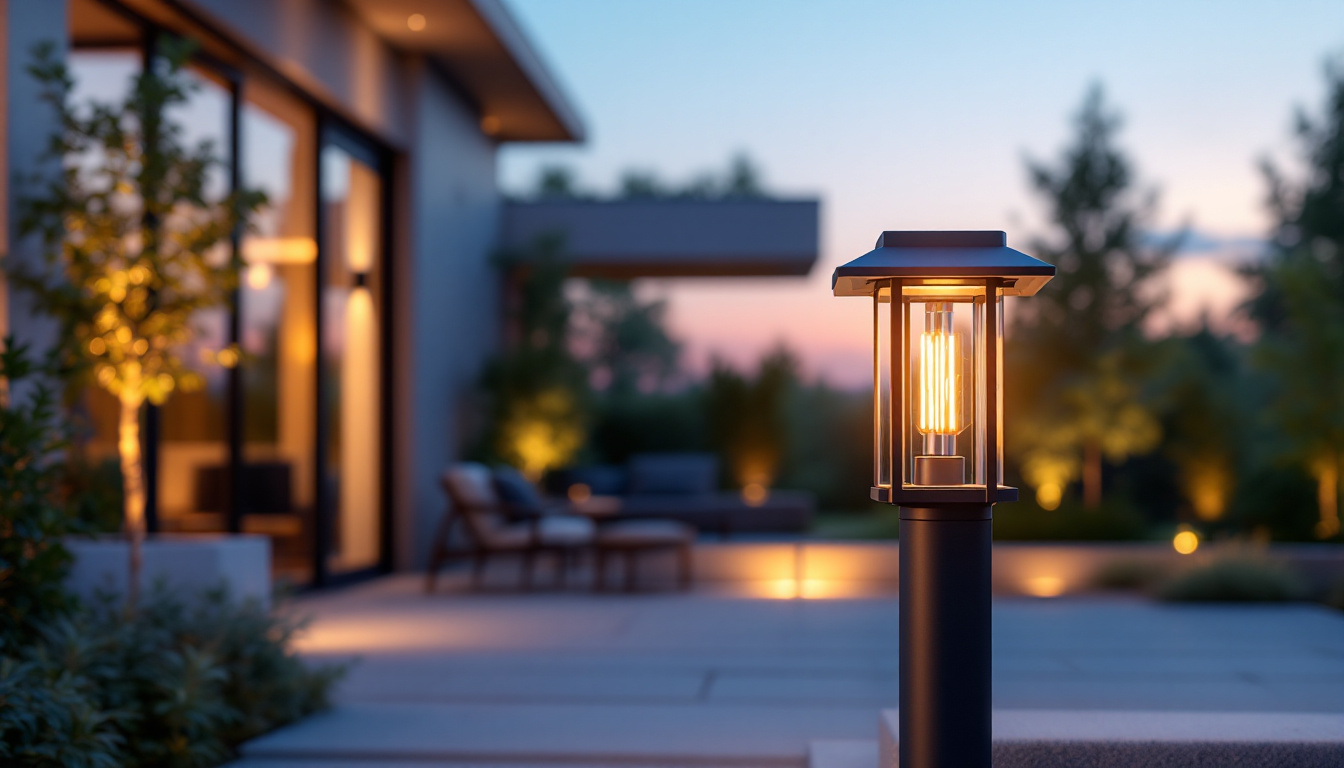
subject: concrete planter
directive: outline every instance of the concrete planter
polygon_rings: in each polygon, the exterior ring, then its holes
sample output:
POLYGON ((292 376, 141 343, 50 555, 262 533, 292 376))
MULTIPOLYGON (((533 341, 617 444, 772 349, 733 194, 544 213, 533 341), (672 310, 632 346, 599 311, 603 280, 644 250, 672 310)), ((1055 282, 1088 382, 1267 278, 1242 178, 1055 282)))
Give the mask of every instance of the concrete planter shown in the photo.
MULTIPOLYGON (((239 534, 235 535, 155 535, 144 543, 141 588, 143 595, 161 581, 176 593, 193 593, 223 586, 234 599, 257 599, 263 606, 269 606, 271 587, 269 538, 258 535, 239 534)), ((127 541, 117 537, 67 539, 64 543, 75 559, 66 585, 80 597, 90 597, 99 592, 124 593, 127 585, 129 556, 127 541)))

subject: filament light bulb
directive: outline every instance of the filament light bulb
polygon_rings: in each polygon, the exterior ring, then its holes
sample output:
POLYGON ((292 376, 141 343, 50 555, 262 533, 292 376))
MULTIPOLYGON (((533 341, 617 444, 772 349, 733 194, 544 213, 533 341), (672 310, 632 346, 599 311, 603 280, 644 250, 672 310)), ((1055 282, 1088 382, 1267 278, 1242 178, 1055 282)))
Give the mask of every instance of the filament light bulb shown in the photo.
POLYGON ((924 332, 921 336, 921 378, 918 429, 923 434, 954 436, 961 431, 959 362, 960 358, 960 339, 957 335, 938 330, 924 332))
POLYGON ((918 379, 916 383, 917 409, 914 420, 917 431, 923 435, 923 453, 914 457, 915 485, 947 486, 965 484, 965 459, 957 452, 957 436, 969 426, 962 391, 962 372, 964 348, 962 336, 954 332, 952 302, 930 302, 925 305, 925 329, 920 338, 918 379))

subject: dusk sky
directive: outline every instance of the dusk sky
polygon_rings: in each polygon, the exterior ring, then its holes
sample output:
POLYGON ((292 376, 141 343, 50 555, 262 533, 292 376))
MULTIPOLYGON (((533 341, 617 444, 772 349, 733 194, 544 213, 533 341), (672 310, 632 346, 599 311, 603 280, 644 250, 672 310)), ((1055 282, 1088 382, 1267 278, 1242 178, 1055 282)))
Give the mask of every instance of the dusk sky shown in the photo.
POLYGON ((830 297, 831 269, 867 251, 882 229, 1003 229, 1018 248, 1040 229, 1041 205, 1028 191, 1023 157, 1054 158, 1070 135, 1070 122, 1090 82, 1100 82, 1125 119, 1120 139, 1144 182, 1162 193, 1157 229, 1171 230, 1186 222, 1199 233, 1198 246, 1182 256, 1172 276, 1177 300, 1165 322, 1189 323, 1206 305, 1219 320, 1238 299, 1239 284, 1222 265, 1250 253, 1268 225, 1258 160, 1268 154, 1293 169, 1293 109, 1320 107, 1326 58, 1344 54, 1344 4, 1340 0, 1260 2, 969 3, 754 0, 506 0, 585 118, 590 138, 582 146, 510 146, 502 156, 502 182, 512 192, 529 189, 543 164, 570 165, 586 187, 610 193, 624 169, 648 170, 674 184, 727 166, 730 156, 745 151, 763 171, 766 188, 780 196, 817 196, 822 202, 821 255, 809 278, 649 281, 642 289, 670 299, 670 329, 685 345, 687 365, 699 372, 712 353, 748 365, 781 340, 799 352, 808 373, 848 387, 870 381, 870 306, 861 300, 830 297))

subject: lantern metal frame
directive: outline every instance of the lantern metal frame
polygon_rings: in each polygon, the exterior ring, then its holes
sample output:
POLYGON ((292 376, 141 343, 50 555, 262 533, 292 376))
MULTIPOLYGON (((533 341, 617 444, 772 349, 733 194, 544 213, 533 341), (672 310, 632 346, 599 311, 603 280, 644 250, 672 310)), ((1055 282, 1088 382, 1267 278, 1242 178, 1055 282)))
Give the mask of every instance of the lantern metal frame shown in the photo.
POLYGON ((1002 320, 998 305, 1008 296, 1031 296, 1055 274, 1054 266, 1007 247, 1003 231, 886 231, 878 239, 874 250, 836 269, 832 281, 833 295, 870 297, 874 307, 874 482, 869 491, 873 501, 912 507, 1009 502, 1018 500, 1018 489, 1001 484, 1001 390, 1002 320), (976 332, 983 346, 983 364, 976 363, 978 374, 984 376, 983 386, 973 386, 976 413, 983 414, 983 440, 976 440, 974 460, 984 463, 984 482, 957 486, 919 486, 906 482, 909 423, 911 303, 936 301, 938 288, 947 288, 947 301, 981 303, 976 332), (884 289, 891 291, 886 381, 889 425, 884 438, 881 405, 883 391, 882 361, 879 294, 884 289), (889 487, 879 484, 884 454, 889 487))

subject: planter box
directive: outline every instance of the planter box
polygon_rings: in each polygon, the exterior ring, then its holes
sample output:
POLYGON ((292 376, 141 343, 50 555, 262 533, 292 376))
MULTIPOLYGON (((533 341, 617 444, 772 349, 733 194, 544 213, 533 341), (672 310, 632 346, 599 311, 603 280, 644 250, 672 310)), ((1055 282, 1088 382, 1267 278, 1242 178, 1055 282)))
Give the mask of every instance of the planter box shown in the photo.
MULTIPOLYGON (((236 535, 154 535, 144 543, 141 591, 145 595, 160 581, 177 593, 193 593, 223 586, 234 599, 254 599, 269 607, 271 586, 269 537, 257 535, 240 534, 236 535)), ((127 585, 129 556, 127 542, 118 537, 101 538, 71 538, 64 542, 74 559, 66 585, 80 597, 91 597, 100 592, 124 593, 127 585)))

